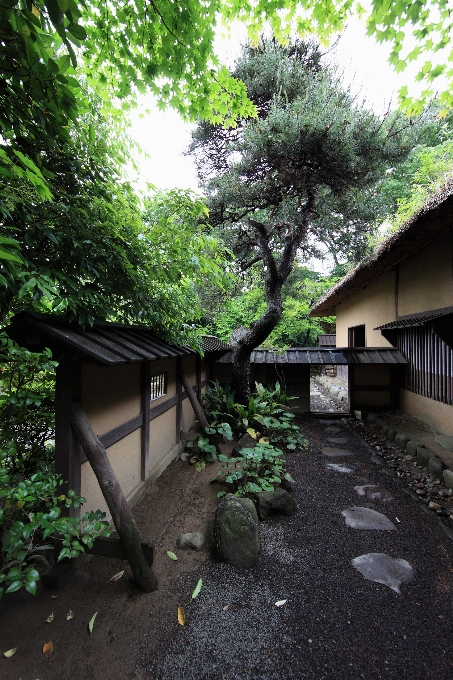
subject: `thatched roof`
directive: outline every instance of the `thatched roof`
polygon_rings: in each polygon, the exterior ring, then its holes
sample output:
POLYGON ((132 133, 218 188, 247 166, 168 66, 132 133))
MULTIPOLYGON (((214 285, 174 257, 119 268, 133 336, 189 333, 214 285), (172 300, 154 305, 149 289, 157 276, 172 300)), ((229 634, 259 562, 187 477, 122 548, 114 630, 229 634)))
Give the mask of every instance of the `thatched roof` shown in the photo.
POLYGON ((311 316, 326 316, 335 315, 335 307, 354 293, 364 287, 387 271, 394 268, 405 259, 446 235, 453 228, 453 177, 435 194, 426 201, 422 208, 403 224, 401 228, 382 242, 370 257, 363 261, 352 270, 331 289, 324 294, 310 311, 311 316))

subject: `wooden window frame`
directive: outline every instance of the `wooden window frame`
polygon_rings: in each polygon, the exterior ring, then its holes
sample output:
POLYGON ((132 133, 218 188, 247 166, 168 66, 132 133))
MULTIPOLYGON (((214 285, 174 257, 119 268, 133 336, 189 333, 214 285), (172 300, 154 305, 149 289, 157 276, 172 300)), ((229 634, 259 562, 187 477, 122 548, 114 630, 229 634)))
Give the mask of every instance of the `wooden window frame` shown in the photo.
POLYGON ((168 372, 162 372, 150 376, 150 403, 167 395, 168 391, 168 372))
POLYGON ((360 324, 352 327, 348 327, 348 347, 366 347, 366 324, 360 324), (364 340, 363 344, 358 344, 356 341, 356 336, 358 332, 363 333, 363 340, 364 340))

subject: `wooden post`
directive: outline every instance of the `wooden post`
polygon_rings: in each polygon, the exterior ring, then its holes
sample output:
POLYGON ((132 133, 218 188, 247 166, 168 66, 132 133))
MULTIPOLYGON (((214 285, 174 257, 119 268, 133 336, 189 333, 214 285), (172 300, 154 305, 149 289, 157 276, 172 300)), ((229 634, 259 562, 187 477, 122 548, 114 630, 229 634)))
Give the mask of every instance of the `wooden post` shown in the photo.
MULTIPOLYGON (((74 490, 79 496, 81 492, 81 447, 73 432, 69 420, 69 410, 72 403, 81 399, 81 362, 73 360, 71 355, 64 355, 59 361, 56 371, 55 408, 55 473, 61 475, 64 484, 61 488, 61 493, 66 495, 70 489, 74 490)), ((65 510, 69 516, 76 517, 80 515, 80 509, 72 506, 65 510)))
POLYGON ((181 374, 181 380, 190 402, 193 409, 196 415, 201 427, 204 429, 209 426, 208 422, 200 404, 199 403, 195 395, 187 377, 183 371, 181 374))
POLYGON ((182 418, 182 387, 181 383, 182 365, 182 358, 177 356, 176 361, 176 395, 178 399, 176 406, 176 445, 180 442, 181 438, 182 418))
POLYGON ((148 593, 157 589, 157 580, 152 569, 148 564, 142 551, 140 535, 131 511, 109 460, 105 449, 93 431, 86 415, 79 404, 72 404, 69 410, 70 422, 79 441, 95 474, 111 514, 114 523, 133 573, 134 579, 141 589, 148 593))
POLYGON ((202 402, 201 383, 201 358, 199 354, 197 354, 196 357, 196 371, 197 393, 197 399, 201 406, 202 402))
POLYGON ((150 365, 150 361, 144 361, 141 366, 141 410, 143 414, 143 422, 141 430, 141 480, 145 482, 148 467, 149 455, 149 446, 150 438, 149 434, 150 430, 150 392, 151 388, 150 365))

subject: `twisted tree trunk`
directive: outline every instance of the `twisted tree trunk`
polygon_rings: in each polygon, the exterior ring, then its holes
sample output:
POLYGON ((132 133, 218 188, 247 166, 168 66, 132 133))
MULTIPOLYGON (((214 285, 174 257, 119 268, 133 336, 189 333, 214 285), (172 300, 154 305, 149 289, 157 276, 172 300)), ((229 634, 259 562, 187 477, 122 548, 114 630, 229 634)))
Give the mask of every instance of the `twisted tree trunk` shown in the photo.
POLYGON ((265 270, 265 291, 266 309, 260 319, 251 324, 249 328, 240 327, 234 330, 230 338, 230 343, 233 355, 233 364, 231 384, 231 389, 235 394, 235 398, 238 403, 247 404, 250 396, 250 358, 253 350, 263 343, 277 325, 281 317, 283 309, 282 288, 292 270, 293 263, 301 242, 307 231, 308 223, 315 205, 317 194, 316 189, 312 189, 304 209, 304 214, 300 224, 294 227, 293 231, 288 231, 284 240, 284 245, 278 263, 271 249, 270 243, 271 235, 262 223, 249 219, 250 225, 254 228, 257 239, 257 244, 265 270))

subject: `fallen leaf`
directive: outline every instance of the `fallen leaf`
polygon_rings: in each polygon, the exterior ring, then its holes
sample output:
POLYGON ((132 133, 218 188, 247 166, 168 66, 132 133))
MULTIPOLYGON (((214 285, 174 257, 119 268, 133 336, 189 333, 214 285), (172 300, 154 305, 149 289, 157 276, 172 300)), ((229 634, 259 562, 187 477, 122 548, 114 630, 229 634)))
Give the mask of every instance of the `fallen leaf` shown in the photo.
POLYGON ((178 560, 178 558, 176 554, 172 552, 167 550, 167 552, 166 550, 167 555, 171 560, 176 561, 178 560))
POLYGON ((226 611, 229 607, 229 605, 227 605, 223 607, 222 610, 222 611, 226 611))
POLYGON ((124 570, 119 572, 113 576, 111 578, 108 582, 114 582, 118 580, 123 576, 124 572, 124 570))
POLYGON ((281 600, 276 602, 275 605, 275 606, 280 607, 284 605, 285 603, 286 605, 287 600, 285 599, 286 600, 281 600))
POLYGON ((12 657, 15 653, 17 651, 17 647, 4 652, 3 656, 7 658, 12 657))
POLYGON ((73 614, 72 610, 69 610, 66 615, 66 617, 68 621, 73 619, 74 618, 74 614, 73 614))
POLYGON ((199 594, 201 590, 202 586, 202 578, 200 578, 192 594, 191 598, 192 600, 196 598, 199 594))
POLYGON ((88 625, 88 627, 91 637, 92 635, 94 623, 95 620, 98 612, 96 612, 92 617, 88 625))
POLYGON ((178 607, 178 621, 180 625, 184 626, 185 624, 185 613, 183 607, 179 606, 178 607))
POLYGON ((45 643, 43 647, 42 653, 48 657, 51 658, 53 653, 53 643, 51 642, 47 642, 49 643, 45 643))
POLYGON ((48 617, 46 620, 46 623, 51 623, 54 619, 54 613, 52 612, 48 617))

